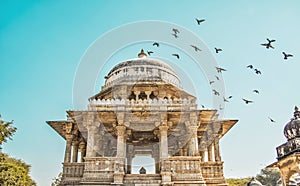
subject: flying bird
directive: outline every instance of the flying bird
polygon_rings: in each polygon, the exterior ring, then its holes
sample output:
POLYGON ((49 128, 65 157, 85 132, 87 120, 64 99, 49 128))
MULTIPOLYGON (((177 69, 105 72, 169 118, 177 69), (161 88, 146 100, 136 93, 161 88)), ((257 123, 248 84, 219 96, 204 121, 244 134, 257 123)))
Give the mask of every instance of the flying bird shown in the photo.
POLYGON ((219 92, 214 89, 213 90, 214 95, 219 96, 221 94, 219 92))
POLYGON ((204 108, 205 108, 205 106, 201 104, 201 107, 204 108))
POLYGON ((259 91, 255 89, 254 91, 253 89, 253 92, 259 94, 259 91))
POLYGON ((214 81, 209 81, 209 83, 210 85, 216 82, 214 81))
POLYGON ((254 102, 250 100, 248 100, 243 98, 242 100, 247 104, 252 103, 254 102))
POLYGON ((229 100, 224 97, 223 98, 224 103, 225 102, 229 102, 229 100))
POLYGON ((149 56, 155 52, 152 51, 147 51, 147 52, 149 56))
POLYGON ((293 56, 292 54, 288 54, 284 52, 281 53, 284 55, 284 59, 287 60, 289 56, 290 57, 294 57, 293 56))
POLYGON ((154 41, 153 46, 159 47, 159 43, 155 42, 154 41))
POLYGON ((256 74, 261 74, 261 71, 257 69, 254 69, 256 74))
POLYGON ((247 68, 253 69, 253 65, 248 65, 247 68))
POLYGON ((273 119, 269 117, 268 117, 271 122, 275 123, 276 121, 273 119))
POLYGON ((194 45, 190 45, 193 49, 194 47, 194 49, 196 52, 201 51, 201 49, 194 45))
POLYGON ((230 99, 234 96, 230 96, 226 99, 230 99))
POLYGON ((215 76, 217 80, 220 80, 218 76, 215 76))
POLYGON ((197 19, 196 17, 197 24, 200 25, 200 23, 204 22, 206 20, 204 19, 197 19))
POLYGON ((226 69, 219 67, 215 67, 218 73, 222 73, 222 71, 226 71, 226 69))
POLYGON ((181 32, 177 29, 173 28, 172 31, 176 34, 180 33, 181 32))
POLYGON ((172 35, 176 38, 178 38, 178 35, 176 33, 172 33, 172 35))
POLYGON ((220 48, 215 48, 216 53, 221 52, 223 50, 220 48))
POLYGON ((271 40, 267 38, 268 43, 264 43, 260 45, 267 47, 265 48, 269 49, 270 48, 274 49, 274 48, 271 44, 271 43, 277 41, 273 39, 274 40, 271 40))
POLYGON ((172 54, 172 56, 175 56, 178 60, 180 58, 179 54, 172 54))

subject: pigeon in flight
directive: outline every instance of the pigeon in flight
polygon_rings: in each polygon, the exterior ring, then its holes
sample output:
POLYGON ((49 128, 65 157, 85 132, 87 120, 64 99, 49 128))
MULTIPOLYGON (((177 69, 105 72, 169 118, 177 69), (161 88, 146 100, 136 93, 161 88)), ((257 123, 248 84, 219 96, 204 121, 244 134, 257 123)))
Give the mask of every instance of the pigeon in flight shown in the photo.
POLYGON ((196 17, 197 24, 200 25, 200 23, 204 22, 206 20, 204 19, 197 19, 196 17))
POLYGON ((266 47, 267 49, 271 48, 274 49, 274 48, 271 44, 271 43, 277 41, 273 39, 274 40, 271 40, 267 38, 268 43, 261 44, 261 45, 266 47))
POLYGON ((213 90, 214 95, 219 96, 221 94, 219 92, 214 89, 213 90))
POLYGON ((229 100, 224 97, 223 98, 224 103, 225 102, 229 102, 229 100))
POLYGON ((180 58, 179 54, 172 54, 172 56, 175 56, 178 60, 180 58))
POLYGON ((201 49, 194 45, 190 45, 193 49, 194 47, 194 49, 196 52, 201 51, 201 49))
POLYGON ((247 68, 253 69, 253 65, 248 65, 247 68))
POLYGON ((154 41, 153 46, 159 47, 159 43, 155 42, 154 41))
POLYGON ((293 56, 292 54, 288 54, 284 52, 281 53, 284 55, 284 59, 287 60, 289 56, 290 57, 294 57, 293 56))
POLYGON ((209 81, 209 83, 210 85, 216 82, 214 81, 209 81))
POLYGON ((234 96, 230 96, 226 99, 230 99, 234 96))
POLYGON ((176 34, 180 33, 181 32, 177 29, 173 28, 172 31, 176 34))
POLYGON ((247 104, 252 103, 254 102, 250 100, 248 100, 243 98, 242 100, 247 104))
POLYGON ((215 76, 217 80, 220 80, 218 76, 215 76))
POLYGON ((152 51, 147 51, 147 52, 149 56, 155 52, 152 51))
POLYGON ((178 38, 178 35, 176 33, 172 33, 172 35, 176 38, 178 38))
POLYGON ((215 67, 218 73, 222 73, 222 71, 226 71, 226 69, 219 67, 215 67))
POLYGON ((254 69, 256 74, 261 74, 261 71, 257 69, 254 69))
POLYGON ((259 94, 259 91, 255 89, 254 91, 253 89, 253 92, 259 94))
POLYGON ((268 117, 271 122, 275 123, 276 121, 273 119, 269 117, 268 117))
POLYGON ((216 53, 221 52, 223 50, 220 48, 215 48, 216 53))

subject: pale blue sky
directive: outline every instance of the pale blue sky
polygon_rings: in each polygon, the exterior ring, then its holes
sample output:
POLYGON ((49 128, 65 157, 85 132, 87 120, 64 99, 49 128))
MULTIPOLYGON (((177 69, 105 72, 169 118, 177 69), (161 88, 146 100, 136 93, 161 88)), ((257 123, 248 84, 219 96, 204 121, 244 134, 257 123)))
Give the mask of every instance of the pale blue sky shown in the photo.
MULTIPOLYGON (((260 168, 276 160, 275 147, 285 142, 282 129, 292 116, 293 107, 300 104, 299 93, 300 89, 297 83, 300 66, 299 62, 300 24, 300 2, 296 0, 282 1, 248 1, 244 0, 216 1, 175 1, 170 0, 160 1, 137 1, 97 0, 81 1, 77 0, 21 1, 0 0, 0 113, 5 120, 14 120, 18 129, 13 141, 5 145, 3 151, 32 165, 32 175, 39 185, 50 185, 51 179, 61 171, 65 145, 63 139, 45 123, 46 120, 65 119, 65 111, 73 108, 72 100, 73 82, 77 67, 84 52, 95 40, 112 29, 131 22, 147 20, 159 20, 177 24, 197 34, 202 40, 213 51, 214 47, 221 47, 224 51, 217 55, 213 53, 220 66, 229 70, 223 75, 227 94, 233 96, 231 103, 226 104, 225 118, 240 119, 236 126, 222 139, 221 144, 222 157, 225 162, 225 177, 239 177, 252 176, 258 173, 260 168), (258 44, 265 42, 267 37, 276 40, 274 50, 267 50, 258 44), (262 75, 258 76, 246 68, 250 63, 262 71, 262 75), (282 55, 282 50, 294 54, 294 58, 284 61, 282 55), (242 97, 252 99, 256 102, 251 105, 244 105, 241 101, 242 97), (203 18, 207 20, 200 26, 196 25, 195 18, 203 18), (268 121, 268 116, 272 117, 278 122, 274 125, 268 121), (252 93, 252 89, 259 89, 261 93, 257 95, 252 93)), ((199 74, 203 82, 200 92, 199 102, 209 107, 211 103, 211 92, 203 75, 199 74)), ((117 64, 119 60, 136 57, 136 48, 140 48, 141 44, 133 47, 134 51, 125 49, 112 58, 111 65, 117 64)), ((160 57, 170 59, 175 63, 173 58, 162 49, 160 57)), ((190 66, 178 62, 178 66, 189 70, 190 66)), ((96 89, 100 88, 102 82, 100 79, 96 89)), ((149 47, 149 43, 145 43, 145 48, 149 47)), ((103 77, 108 71, 103 70, 103 77)))

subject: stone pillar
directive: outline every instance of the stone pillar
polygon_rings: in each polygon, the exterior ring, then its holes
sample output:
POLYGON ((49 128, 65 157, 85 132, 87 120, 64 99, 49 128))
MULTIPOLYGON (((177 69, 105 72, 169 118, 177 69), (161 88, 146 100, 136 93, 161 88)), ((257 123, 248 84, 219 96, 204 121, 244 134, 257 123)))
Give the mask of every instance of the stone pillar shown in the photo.
POLYGON ((66 141, 66 145, 65 154, 64 163, 70 163, 71 161, 71 154, 72 146, 72 142, 74 135, 72 134, 67 134, 65 135, 66 141))
POLYGON ((125 136, 126 126, 118 125, 120 126, 116 126, 117 132, 117 157, 125 158, 126 154, 126 140, 125 136))
POLYGON ((220 150, 219 145, 219 138, 216 138, 214 142, 214 148, 215 160, 216 162, 220 162, 221 160, 220 150))
POLYGON ((74 143, 72 144, 73 146, 73 153, 72 162, 77 163, 78 161, 78 148, 79 142, 80 141, 76 140, 72 142, 74 143))
POLYGON ((88 125, 87 128, 88 135, 87 142, 86 157, 95 157, 96 155, 95 147, 96 143, 96 134, 98 131, 98 126, 92 125, 88 125))
POLYGON ((168 141, 167 136, 168 128, 170 127, 166 126, 159 126, 160 136, 160 158, 167 158, 168 156, 168 141))
POLYGON ((86 143, 83 141, 82 140, 79 144, 79 151, 81 154, 81 162, 84 162, 84 158, 86 155, 86 143))
POLYGON ((191 156, 197 156, 199 155, 198 146, 198 139, 197 134, 198 126, 190 126, 189 129, 190 127, 191 137, 189 142, 189 146, 188 155, 191 156))
POLYGON ((138 100, 139 98, 140 91, 134 91, 134 93, 136 96, 136 98, 134 99, 138 100))
POLYGON ((203 162, 205 162, 205 151, 201 151, 200 154, 202 163, 203 162))
POLYGON ((151 91, 145 91, 145 93, 147 96, 147 100, 151 99, 150 98, 151 91))
POLYGON ((208 161, 213 161, 212 147, 212 143, 211 145, 209 145, 208 149, 207 147, 208 153, 208 161))

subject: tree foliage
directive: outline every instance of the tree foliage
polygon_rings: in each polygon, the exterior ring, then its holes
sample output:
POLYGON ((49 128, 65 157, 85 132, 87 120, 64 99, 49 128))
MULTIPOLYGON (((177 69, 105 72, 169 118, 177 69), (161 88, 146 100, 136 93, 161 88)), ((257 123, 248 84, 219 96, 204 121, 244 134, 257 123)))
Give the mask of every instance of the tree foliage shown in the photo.
POLYGON ((17 186, 15 185, 24 186, 35 186, 36 184, 31 178, 29 175, 30 167, 30 166, 23 162, 23 161, 8 157, 8 155, 3 153, 0 153, 0 185, 3 186, 17 186))
POLYGON ((268 186, 272 186, 276 185, 277 181, 279 180, 281 176, 279 170, 274 168, 264 168, 266 169, 262 169, 260 173, 256 176, 256 179, 262 183, 263 185, 268 186))
POLYGON ((8 139, 12 139, 13 134, 16 132, 17 128, 12 126, 13 122, 14 121, 8 122, 7 122, 1 119, 1 114, 0 117, 0 147, 2 144, 3 143, 7 142, 8 139))
POLYGON ((246 184, 252 179, 250 178, 230 178, 226 179, 226 180, 229 186, 246 186, 246 184))
POLYGON ((60 172, 58 176, 55 178, 54 178, 52 183, 51 186, 59 186, 61 182, 62 176, 62 172, 60 172))

